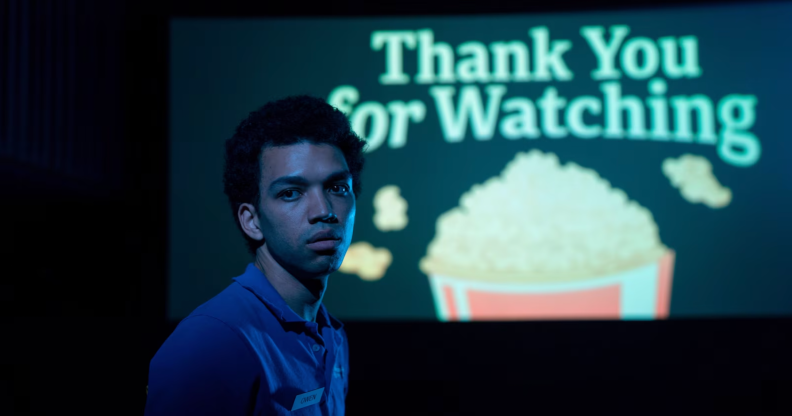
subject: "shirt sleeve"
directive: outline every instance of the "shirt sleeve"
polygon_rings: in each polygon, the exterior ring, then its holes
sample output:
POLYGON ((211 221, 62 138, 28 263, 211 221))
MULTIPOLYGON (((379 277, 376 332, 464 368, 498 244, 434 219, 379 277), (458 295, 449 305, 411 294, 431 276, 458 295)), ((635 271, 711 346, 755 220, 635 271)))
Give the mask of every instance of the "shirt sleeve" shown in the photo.
POLYGON ((149 416, 168 415, 247 415, 253 413, 260 387, 260 365, 249 346, 245 344, 239 334, 222 321, 210 316, 198 315, 183 320, 158 351, 150 364, 148 391, 145 414, 149 416))

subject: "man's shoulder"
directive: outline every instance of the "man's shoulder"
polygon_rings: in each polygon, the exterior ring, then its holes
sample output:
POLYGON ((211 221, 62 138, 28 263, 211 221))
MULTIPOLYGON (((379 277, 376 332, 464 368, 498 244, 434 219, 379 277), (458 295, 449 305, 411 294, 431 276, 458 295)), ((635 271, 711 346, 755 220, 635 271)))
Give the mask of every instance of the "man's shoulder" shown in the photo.
POLYGON ((211 316, 232 326, 245 326, 249 325, 251 319, 261 317, 264 306, 257 297, 237 282, 232 282, 228 287, 193 310, 185 319, 195 316, 211 316))
POLYGON ((235 326, 215 316, 193 312, 188 316, 181 320, 174 330, 163 345, 174 344, 207 345, 207 341, 227 343, 237 343, 243 339, 235 326))
POLYGON ((182 319, 176 327, 173 334, 178 334, 201 338, 220 336, 230 337, 234 334, 239 333, 238 329, 244 320, 243 316, 245 298, 238 284, 232 282, 229 286, 196 308, 188 315, 182 319))
POLYGON ((161 351, 175 349, 191 345, 195 348, 201 346, 210 348, 214 345, 230 345, 241 346, 245 349, 251 349, 245 331, 250 329, 253 316, 251 301, 245 294, 246 290, 234 281, 222 291, 196 308, 187 316, 181 320, 161 348, 161 351))
POLYGON ((159 349, 151 360, 149 368, 149 386, 153 387, 147 401, 147 408, 157 409, 164 414, 175 414, 165 409, 184 408, 191 408, 192 411, 178 414, 221 414, 214 410, 207 410, 206 406, 229 406, 233 403, 223 403, 224 399, 236 403, 249 398, 246 394, 259 378, 263 370, 255 352, 237 330, 219 319, 209 315, 191 314, 181 322, 159 349), (200 407, 195 403, 203 403, 200 407))

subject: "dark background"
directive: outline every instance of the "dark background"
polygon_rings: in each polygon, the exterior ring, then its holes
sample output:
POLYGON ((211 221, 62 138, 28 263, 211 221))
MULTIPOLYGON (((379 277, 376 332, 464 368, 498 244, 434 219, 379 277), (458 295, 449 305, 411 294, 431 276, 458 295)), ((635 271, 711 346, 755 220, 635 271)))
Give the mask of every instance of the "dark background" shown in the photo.
MULTIPOLYGON (((683 1, 540 1, 459 3, 455 2, 348 2, 184 1, 40 1, 6 0, 0 3, 1 63, 0 175, 3 263, 0 296, 2 303, 3 383, 0 387, 0 414, 142 414, 149 361, 176 324, 167 320, 168 18, 175 16, 295 16, 428 15, 622 9, 680 5, 683 1)), ((455 414, 792 414, 792 321, 780 317, 760 319, 707 319, 648 322, 545 322, 483 323, 345 322, 352 350, 348 415, 455 414)))

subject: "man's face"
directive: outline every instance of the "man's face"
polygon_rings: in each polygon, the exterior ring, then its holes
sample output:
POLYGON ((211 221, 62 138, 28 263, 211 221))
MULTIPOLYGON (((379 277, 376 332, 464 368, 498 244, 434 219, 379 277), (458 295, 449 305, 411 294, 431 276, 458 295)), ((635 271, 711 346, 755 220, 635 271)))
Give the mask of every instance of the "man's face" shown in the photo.
POLYGON ((352 186, 352 179, 343 153, 334 146, 304 142, 293 145, 267 148, 262 152, 259 219, 265 243, 264 247, 281 266, 298 279, 309 279, 324 276, 337 270, 341 264, 352 238, 356 206, 352 186))

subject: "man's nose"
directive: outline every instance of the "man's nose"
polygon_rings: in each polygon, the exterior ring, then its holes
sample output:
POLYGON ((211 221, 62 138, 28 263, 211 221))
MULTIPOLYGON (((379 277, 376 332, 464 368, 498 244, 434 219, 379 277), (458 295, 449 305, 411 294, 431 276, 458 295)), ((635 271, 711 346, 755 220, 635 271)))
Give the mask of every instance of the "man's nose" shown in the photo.
POLYGON ((312 224, 319 222, 334 222, 338 220, 333 210, 333 208, 328 196, 325 192, 317 190, 310 193, 309 196, 310 200, 309 215, 309 222, 312 224))

